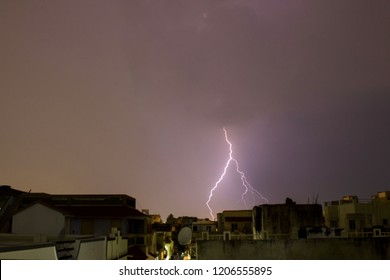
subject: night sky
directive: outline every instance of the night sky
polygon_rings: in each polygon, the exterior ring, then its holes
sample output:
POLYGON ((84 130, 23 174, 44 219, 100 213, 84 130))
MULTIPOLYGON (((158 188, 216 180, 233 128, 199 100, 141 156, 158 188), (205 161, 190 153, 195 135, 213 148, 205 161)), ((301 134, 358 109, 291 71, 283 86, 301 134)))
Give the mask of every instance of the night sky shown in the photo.
MULTIPOLYGON (((369 198, 377 192, 390 189, 390 0, 310 0, 162 1, 26 1, 0 0, 0 183, 25 191, 69 194, 80 193, 125 193, 137 199, 137 208, 147 208, 162 215, 210 217, 206 204, 210 189, 218 179, 229 156, 229 148, 224 138, 223 127, 227 130, 237 160, 249 183, 272 203, 284 203, 287 196, 299 203, 312 203, 318 195, 318 202, 340 199, 344 195, 357 195, 362 198, 369 198)), ((211 204, 215 213, 229 209, 242 209, 240 177, 231 167, 215 192, 211 204)), ((254 201, 248 196, 249 207, 265 201, 254 201)))

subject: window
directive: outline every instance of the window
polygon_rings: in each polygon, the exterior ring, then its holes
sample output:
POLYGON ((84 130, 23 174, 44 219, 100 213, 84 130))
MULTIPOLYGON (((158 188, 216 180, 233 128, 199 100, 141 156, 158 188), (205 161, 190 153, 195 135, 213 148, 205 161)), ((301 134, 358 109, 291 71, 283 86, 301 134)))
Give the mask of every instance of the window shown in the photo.
POLYGON ((144 220, 136 219, 129 219, 128 222, 128 233, 145 233, 145 227, 144 220))
POLYGON ((349 230, 352 231, 356 230, 356 225, 355 220, 349 220, 349 230))
POLYGON ((333 228, 337 228, 338 226, 337 220, 330 220, 330 227, 333 228))
POLYGON ((231 226, 231 231, 234 231, 238 229, 238 225, 236 223, 232 223, 231 226))
POLYGON ((383 219, 383 226, 387 226, 388 224, 388 219, 383 219))

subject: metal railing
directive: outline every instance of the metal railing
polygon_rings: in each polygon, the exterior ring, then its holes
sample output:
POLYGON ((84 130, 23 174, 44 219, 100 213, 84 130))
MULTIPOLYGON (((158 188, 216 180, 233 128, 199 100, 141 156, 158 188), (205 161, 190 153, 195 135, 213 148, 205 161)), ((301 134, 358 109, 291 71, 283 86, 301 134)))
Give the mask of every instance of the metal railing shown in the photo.
POLYGON ((196 238, 196 240, 254 240, 254 238, 253 234, 233 234, 231 233, 226 235, 222 234, 209 234, 207 239, 201 238, 203 237, 196 238))
POLYGON ((390 237, 390 232, 385 232, 379 231, 381 232, 376 232, 372 231, 374 232, 348 232, 347 237, 350 238, 363 238, 380 237, 390 237))

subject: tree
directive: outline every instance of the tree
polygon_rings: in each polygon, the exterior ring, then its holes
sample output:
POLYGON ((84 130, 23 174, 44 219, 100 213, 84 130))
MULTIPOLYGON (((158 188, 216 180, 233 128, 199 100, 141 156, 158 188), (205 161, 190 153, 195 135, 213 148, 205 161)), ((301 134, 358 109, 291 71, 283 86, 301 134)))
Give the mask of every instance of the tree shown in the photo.
POLYGON ((291 198, 287 197, 285 201, 285 204, 290 205, 296 204, 296 202, 294 202, 291 198))
POLYGON ((167 218, 166 223, 167 224, 173 225, 175 223, 175 219, 173 215, 174 214, 169 214, 167 218))

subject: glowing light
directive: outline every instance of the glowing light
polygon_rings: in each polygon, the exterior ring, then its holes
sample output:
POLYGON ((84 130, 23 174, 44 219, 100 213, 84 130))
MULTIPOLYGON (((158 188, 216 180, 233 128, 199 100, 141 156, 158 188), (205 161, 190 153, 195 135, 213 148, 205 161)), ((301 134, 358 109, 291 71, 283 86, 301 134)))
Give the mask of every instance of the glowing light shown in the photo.
POLYGON ((241 198, 246 208, 248 208, 245 200, 245 196, 250 192, 252 195, 253 199, 253 201, 255 196, 259 197, 259 198, 268 202, 268 199, 266 198, 260 193, 250 185, 245 176, 244 172, 242 172, 239 168, 239 164, 237 160, 233 157, 233 147, 232 143, 228 140, 227 129, 223 128, 225 139, 229 146, 229 157, 225 165, 222 173, 218 180, 210 191, 209 197, 206 203, 207 206, 210 212, 210 214, 212 218, 212 220, 215 220, 212 209, 211 210, 210 203, 213 196, 213 192, 216 190, 223 179, 231 162, 235 164, 236 168, 236 172, 240 175, 241 181, 244 188, 244 192, 242 193, 241 198))

